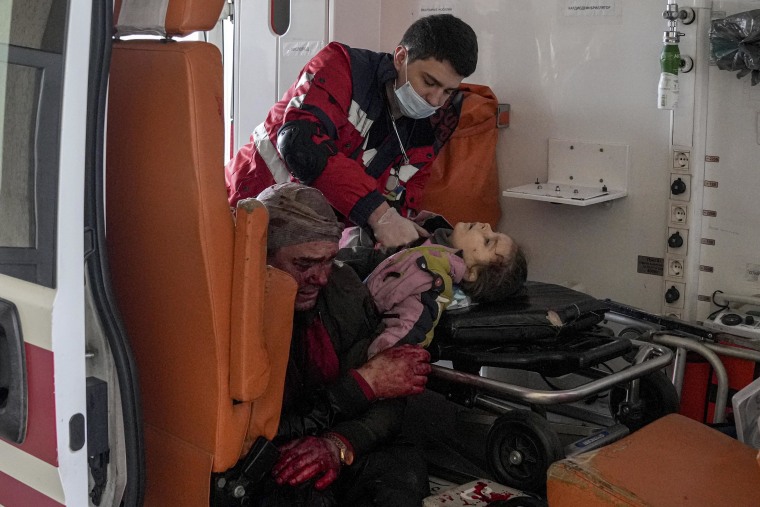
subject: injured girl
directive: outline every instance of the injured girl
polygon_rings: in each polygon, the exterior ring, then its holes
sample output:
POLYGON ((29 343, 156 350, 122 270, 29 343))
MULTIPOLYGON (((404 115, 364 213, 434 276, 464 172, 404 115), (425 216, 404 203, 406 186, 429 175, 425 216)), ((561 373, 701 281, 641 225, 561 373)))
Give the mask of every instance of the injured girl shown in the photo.
POLYGON ((452 304, 460 306, 463 301, 475 303, 495 301, 507 298, 520 290, 527 278, 527 264, 523 251, 508 235, 492 231, 489 224, 460 222, 452 228, 437 229, 423 245, 402 250, 385 259, 374 269, 365 282, 371 293, 382 319, 384 328, 371 344, 368 353, 370 357, 394 345, 407 343, 428 346, 432 340, 434 329, 443 311, 452 304))

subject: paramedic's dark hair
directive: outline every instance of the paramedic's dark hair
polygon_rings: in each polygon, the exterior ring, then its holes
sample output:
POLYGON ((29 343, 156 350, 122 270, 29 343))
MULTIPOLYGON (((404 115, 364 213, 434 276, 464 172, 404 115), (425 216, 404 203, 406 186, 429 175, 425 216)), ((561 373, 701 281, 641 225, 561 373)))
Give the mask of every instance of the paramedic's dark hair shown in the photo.
POLYGON ((450 14, 440 14, 423 17, 417 20, 407 29, 400 42, 408 51, 408 63, 422 59, 433 58, 439 61, 448 61, 459 75, 463 77, 468 77, 474 72, 477 64, 478 52, 477 36, 471 27, 465 22, 450 14))
POLYGON ((463 281, 459 284, 463 292, 471 298, 473 302, 489 302, 503 300, 518 293, 527 279, 527 262, 523 250, 516 245, 513 254, 509 260, 500 264, 492 264, 478 272, 478 278, 473 282, 463 281))

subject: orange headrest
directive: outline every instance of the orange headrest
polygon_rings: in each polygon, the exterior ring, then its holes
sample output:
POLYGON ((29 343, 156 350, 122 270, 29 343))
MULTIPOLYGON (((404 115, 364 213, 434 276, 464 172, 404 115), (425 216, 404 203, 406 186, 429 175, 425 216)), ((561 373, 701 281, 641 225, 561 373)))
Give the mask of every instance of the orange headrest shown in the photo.
POLYGON ((140 9, 139 13, 140 3, 129 0, 115 0, 114 7, 114 22, 118 35, 127 35, 139 33, 152 33, 169 37, 178 36, 185 36, 197 31, 206 31, 211 29, 218 21, 225 0, 165 0, 166 8, 165 12, 161 7, 161 2, 153 2, 150 9, 140 9))

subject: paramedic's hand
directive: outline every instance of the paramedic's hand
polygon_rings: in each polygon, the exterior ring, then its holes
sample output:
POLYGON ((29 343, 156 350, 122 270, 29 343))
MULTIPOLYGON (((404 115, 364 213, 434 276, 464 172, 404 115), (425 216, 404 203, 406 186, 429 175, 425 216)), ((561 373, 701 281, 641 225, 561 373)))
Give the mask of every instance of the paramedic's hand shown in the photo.
POLYGON ((394 398, 423 393, 428 378, 427 375, 431 372, 430 355, 428 351, 416 345, 407 344, 387 349, 376 355, 361 367, 356 370, 372 388, 377 398, 394 398))
POLYGON ((277 485, 289 484, 291 486, 296 486, 314 478, 318 478, 314 484, 315 489, 322 490, 329 486, 338 477, 341 467, 339 451, 335 443, 325 438, 307 436, 287 443, 279 448, 281 456, 271 471, 277 485))
POLYGON ((390 207, 387 203, 384 203, 374 211, 370 217, 368 222, 372 229, 377 243, 382 247, 391 248, 406 245, 416 240, 420 237, 426 237, 430 235, 420 226, 410 220, 400 216, 395 209, 390 207))

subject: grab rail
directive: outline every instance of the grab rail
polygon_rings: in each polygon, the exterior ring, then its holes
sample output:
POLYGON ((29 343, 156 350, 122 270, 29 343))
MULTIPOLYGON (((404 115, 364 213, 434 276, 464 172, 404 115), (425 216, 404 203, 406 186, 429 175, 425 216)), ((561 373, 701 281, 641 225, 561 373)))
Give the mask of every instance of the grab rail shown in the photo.
MULTIPOLYGON (((665 345, 697 353, 705 359, 711 366, 716 376, 717 381, 717 385, 713 423, 717 424, 725 422, 725 411, 729 392, 727 372, 721 360, 715 352, 706 343, 702 344, 691 338, 666 334, 653 333, 652 338, 655 342, 665 345)), ((674 384, 677 384, 680 398, 680 388, 683 383, 683 376, 685 372, 685 364, 679 364, 678 368, 674 369, 673 376, 674 384)), ((682 353, 681 357, 686 358, 682 353)))
POLYGON ((538 390, 523 387, 436 365, 432 366, 432 374, 439 378, 475 387, 505 396, 513 400, 538 405, 548 405, 568 403, 585 399, 597 393, 607 390, 620 383, 637 379, 668 366, 673 360, 674 354, 669 348, 655 344, 642 342, 637 340, 630 340, 633 344, 640 347, 640 354, 636 357, 642 357, 641 361, 615 373, 574 388, 556 391, 538 390), (647 351, 642 355, 641 350, 647 351))

